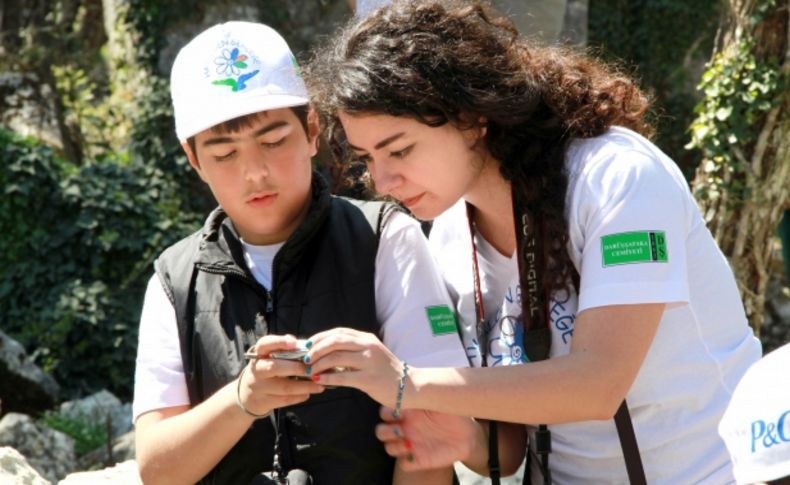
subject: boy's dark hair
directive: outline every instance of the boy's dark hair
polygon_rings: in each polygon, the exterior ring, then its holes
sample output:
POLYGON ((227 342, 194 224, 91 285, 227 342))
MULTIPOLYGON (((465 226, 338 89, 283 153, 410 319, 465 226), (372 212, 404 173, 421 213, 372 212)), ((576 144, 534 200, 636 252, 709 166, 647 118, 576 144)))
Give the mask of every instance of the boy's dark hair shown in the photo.
MULTIPOLYGON (((241 116, 221 123, 211 128, 212 131, 219 134, 228 133, 234 133, 251 126, 258 118, 262 114, 259 112, 241 116)), ((308 129, 307 120, 309 109, 309 105, 299 105, 288 108, 295 114, 303 129, 306 137, 308 134, 308 129)), ((195 136, 187 138, 187 142, 193 154, 196 156, 196 151, 195 136)))
POLYGON ((565 151, 573 138, 601 136, 610 126, 620 125, 649 136, 652 127, 643 119, 650 101, 631 79, 593 58, 564 48, 535 46, 519 37, 511 21, 489 9, 482 1, 428 1, 396 2, 376 11, 361 22, 349 23, 336 38, 319 49, 305 71, 308 89, 333 153, 339 159, 351 158, 337 113, 341 111, 351 114, 377 113, 410 117, 433 127, 449 123, 461 129, 476 126, 484 119, 487 132, 481 144, 499 161, 502 174, 526 202, 527 209, 542 219, 539 236, 544 242, 544 288, 566 288, 574 270, 567 251, 568 229, 564 214, 567 179, 564 164, 565 151))

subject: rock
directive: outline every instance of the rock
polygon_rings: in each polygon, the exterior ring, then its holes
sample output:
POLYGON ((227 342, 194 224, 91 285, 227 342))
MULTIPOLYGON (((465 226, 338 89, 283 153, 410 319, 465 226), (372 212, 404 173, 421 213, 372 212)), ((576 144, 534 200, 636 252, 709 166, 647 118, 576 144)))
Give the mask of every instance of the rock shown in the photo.
POLYGON ((128 460, 113 467, 93 472, 85 472, 73 473, 58 483, 58 485, 140 485, 143 483, 140 477, 140 473, 137 469, 137 463, 133 460, 128 460))
POLYGON ((80 458, 78 464, 78 468, 82 470, 95 470, 112 464, 135 459, 135 436, 133 430, 114 440, 110 454, 106 447, 102 447, 88 453, 80 458))
POLYGON ((563 27, 560 33, 559 38, 565 43, 583 46, 587 44, 588 32, 588 0, 568 0, 564 17, 563 27))
POLYGON ((61 148, 63 145, 57 123, 54 104, 52 100, 55 95, 47 84, 40 82, 33 74, 22 74, 15 72, 0 72, 0 124, 23 136, 29 136, 37 138, 54 147, 61 148))
POLYGON ((102 390, 92 395, 78 400, 63 402, 60 407, 60 414, 74 419, 84 419, 104 427, 109 416, 112 432, 110 438, 115 438, 122 435, 130 430, 132 426, 131 417, 131 404, 123 405, 119 399, 107 390, 102 390))
POLYGON ((25 456, 30 464, 43 476, 50 481, 55 482, 74 470, 75 456, 73 439, 63 433, 44 426, 40 426, 29 416, 17 413, 8 413, 0 422, 0 446, 11 446, 25 456))
POLYGON ((50 485, 51 483, 40 475, 27 461, 18 451, 11 447, 0 447, 0 483, 7 485, 50 485))
MULTIPOLYGON (((790 341, 790 297, 784 289, 782 278, 775 278, 770 281, 766 293, 765 319, 760 332, 760 339, 763 345, 763 350, 764 354, 769 352, 777 348, 790 341)), ((778 271, 774 274, 782 275, 778 271)))
POLYGON ((29 414, 36 414, 53 407, 58 400, 59 386, 51 376, 45 373, 30 360, 21 344, 0 330, 0 400, 2 400, 2 408, 0 414, 8 412, 23 412, 29 414))
POLYGON ((193 9, 193 14, 183 16, 179 22, 169 25, 162 33, 162 46, 158 51, 157 72, 164 77, 169 76, 172 63, 180 48, 200 32, 213 25, 232 19, 242 19, 261 22, 270 26, 276 30, 285 38, 296 57, 301 62, 306 58, 311 48, 321 38, 330 34, 352 16, 351 11, 346 0, 322 0, 313 4, 311 8, 304 8, 304 3, 290 0, 268 0, 263 8, 259 0, 211 1, 198 9, 193 9))

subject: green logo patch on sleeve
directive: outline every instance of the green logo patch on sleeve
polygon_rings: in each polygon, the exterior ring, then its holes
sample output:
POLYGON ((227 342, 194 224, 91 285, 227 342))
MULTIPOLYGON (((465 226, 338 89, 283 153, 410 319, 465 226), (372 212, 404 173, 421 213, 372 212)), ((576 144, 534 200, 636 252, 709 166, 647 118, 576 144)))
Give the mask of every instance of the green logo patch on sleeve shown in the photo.
POLYGON ((426 307, 426 313, 434 336, 449 334, 457 332, 456 320, 455 315, 451 309, 446 305, 442 305, 440 306, 436 306, 426 307))
POLYGON ((602 261, 604 267, 625 264, 655 262, 668 262, 665 232, 661 231, 637 231, 606 235, 601 238, 602 261))

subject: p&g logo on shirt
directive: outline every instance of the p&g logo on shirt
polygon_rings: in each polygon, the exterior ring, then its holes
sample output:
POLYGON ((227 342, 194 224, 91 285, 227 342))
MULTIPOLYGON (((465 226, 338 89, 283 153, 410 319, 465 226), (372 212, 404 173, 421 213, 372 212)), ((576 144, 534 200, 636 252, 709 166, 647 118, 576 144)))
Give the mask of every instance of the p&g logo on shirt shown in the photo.
POLYGON ((779 415, 776 422, 761 420, 756 420, 751 423, 751 452, 754 453, 760 450, 769 448, 784 443, 790 443, 790 408, 779 415))

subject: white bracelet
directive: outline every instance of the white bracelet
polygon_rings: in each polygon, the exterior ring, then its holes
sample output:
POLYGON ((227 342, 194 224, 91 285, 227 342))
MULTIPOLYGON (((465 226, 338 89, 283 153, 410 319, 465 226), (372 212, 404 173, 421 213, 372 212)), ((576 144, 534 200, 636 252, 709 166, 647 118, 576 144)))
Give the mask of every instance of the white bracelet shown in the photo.
POLYGON ((240 374, 237 381, 237 387, 236 398, 237 404, 242 411, 251 416, 257 419, 268 417, 272 412, 271 410, 266 413, 261 415, 255 414, 249 411, 243 404, 241 400, 240 394, 240 390, 242 378, 247 369, 248 366, 245 365, 240 374))

